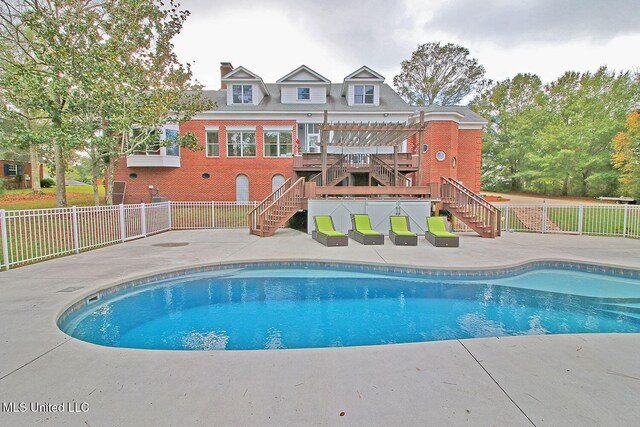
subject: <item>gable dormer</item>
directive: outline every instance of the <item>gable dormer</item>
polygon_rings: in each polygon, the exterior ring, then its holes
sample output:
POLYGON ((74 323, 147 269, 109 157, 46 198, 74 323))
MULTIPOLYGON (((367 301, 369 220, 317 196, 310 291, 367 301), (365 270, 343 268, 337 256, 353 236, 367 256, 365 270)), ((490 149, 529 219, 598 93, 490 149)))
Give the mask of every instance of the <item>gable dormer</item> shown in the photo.
POLYGON ((276 81, 280 90, 281 102, 285 104, 324 104, 330 90, 331 83, 328 79, 306 66, 303 65, 276 81))
POLYGON ((258 105, 264 97, 270 95, 264 81, 259 76, 245 68, 240 66, 222 77, 222 82, 227 88, 227 105, 258 105))
POLYGON ((366 66, 364 66, 349 75, 344 79, 342 90, 342 96, 346 97, 349 106, 376 106, 380 105, 380 89, 385 79, 383 76, 366 66))

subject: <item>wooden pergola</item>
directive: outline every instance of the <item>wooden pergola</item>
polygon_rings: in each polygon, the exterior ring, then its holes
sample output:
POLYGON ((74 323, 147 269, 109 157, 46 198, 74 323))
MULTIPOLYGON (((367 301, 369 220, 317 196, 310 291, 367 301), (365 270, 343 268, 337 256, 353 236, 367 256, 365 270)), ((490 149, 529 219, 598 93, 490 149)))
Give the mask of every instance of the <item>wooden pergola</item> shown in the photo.
POLYGON ((397 178, 398 172, 398 163, 397 159, 398 149, 404 140, 416 134, 419 134, 418 157, 418 186, 422 186, 422 147, 424 143, 424 132, 426 128, 424 117, 424 111, 420 112, 419 122, 410 124, 397 122, 393 123, 388 122, 380 123, 328 123, 328 111, 324 110, 324 123, 320 127, 320 135, 321 165, 322 183, 326 182, 327 158, 327 146, 356 147, 370 147, 393 146, 394 154, 394 172, 397 178))

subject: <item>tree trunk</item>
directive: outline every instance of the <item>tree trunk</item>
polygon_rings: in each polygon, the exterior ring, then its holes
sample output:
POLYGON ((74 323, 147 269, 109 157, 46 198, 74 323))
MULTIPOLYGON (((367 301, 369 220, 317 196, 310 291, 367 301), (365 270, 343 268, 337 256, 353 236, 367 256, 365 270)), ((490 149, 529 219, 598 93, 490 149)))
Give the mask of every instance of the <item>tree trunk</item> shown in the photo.
POLYGON ((111 156, 109 156, 108 161, 106 165, 107 173, 107 177, 106 200, 106 205, 113 205, 113 181, 115 173, 116 161, 118 161, 111 156))
POLYGON ((568 184, 569 178, 570 177, 566 176, 563 181, 563 183, 561 193, 562 196, 567 196, 568 194, 568 184))
POLYGON ((66 207, 67 205, 66 189, 65 184, 65 166, 66 164, 64 156, 64 151, 62 146, 60 142, 56 141, 54 144, 54 148, 56 183, 56 207, 66 207))
POLYGON ((99 206, 100 204, 99 190, 98 187, 99 171, 98 166, 99 160, 96 156, 96 152, 95 145, 91 142, 91 152, 90 152, 92 171, 92 180, 93 192, 94 206, 99 206))
POLYGON ((30 153, 31 173, 31 188, 34 193, 41 193, 41 187, 40 183, 41 179, 40 170, 40 162, 37 144, 30 144, 29 149, 30 153))

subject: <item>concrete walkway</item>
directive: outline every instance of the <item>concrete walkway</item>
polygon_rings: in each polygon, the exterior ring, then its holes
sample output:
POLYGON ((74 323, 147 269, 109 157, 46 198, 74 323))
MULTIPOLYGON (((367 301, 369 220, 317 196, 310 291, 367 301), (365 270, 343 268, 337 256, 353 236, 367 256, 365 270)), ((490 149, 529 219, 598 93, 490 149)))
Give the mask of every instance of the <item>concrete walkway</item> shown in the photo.
POLYGON ((247 234, 246 230, 177 231, 0 273, 0 399, 4 405, 0 414, 0 425, 160 426, 165 425, 507 425, 636 425, 640 415, 640 334, 615 334, 509 337, 365 347, 261 351, 221 351, 217 352, 151 351, 100 347, 70 338, 56 328, 56 319, 69 304, 115 282, 190 266, 241 260, 274 259, 304 259, 354 261, 438 267, 485 267, 515 264, 533 259, 561 259, 586 261, 640 268, 640 241, 617 238, 509 233, 493 240, 464 235, 458 248, 435 248, 422 241, 418 247, 365 247, 351 241, 348 248, 325 248, 298 231, 284 229, 264 240, 247 234), (37 412, 9 413, 6 404, 21 402, 58 405, 76 402, 78 413, 37 412), (190 243, 181 247, 164 247, 155 245, 176 242, 190 243), (82 287, 74 292, 59 292, 68 287, 82 287))

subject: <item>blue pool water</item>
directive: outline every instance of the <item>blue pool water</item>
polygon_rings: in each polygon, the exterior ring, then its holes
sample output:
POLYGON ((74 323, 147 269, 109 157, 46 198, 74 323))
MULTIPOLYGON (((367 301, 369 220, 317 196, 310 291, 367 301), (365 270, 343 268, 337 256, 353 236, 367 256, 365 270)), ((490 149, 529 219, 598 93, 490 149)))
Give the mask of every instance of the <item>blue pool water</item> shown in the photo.
POLYGON ((206 350, 273 349, 373 345, 514 335, 610 332, 640 332, 640 280, 600 274, 552 269, 533 269, 518 275, 489 277, 431 277, 415 274, 391 273, 331 267, 266 267, 262 266, 216 270, 140 285, 108 294, 61 318, 59 327, 68 334, 84 341, 107 346, 150 349, 206 350))

